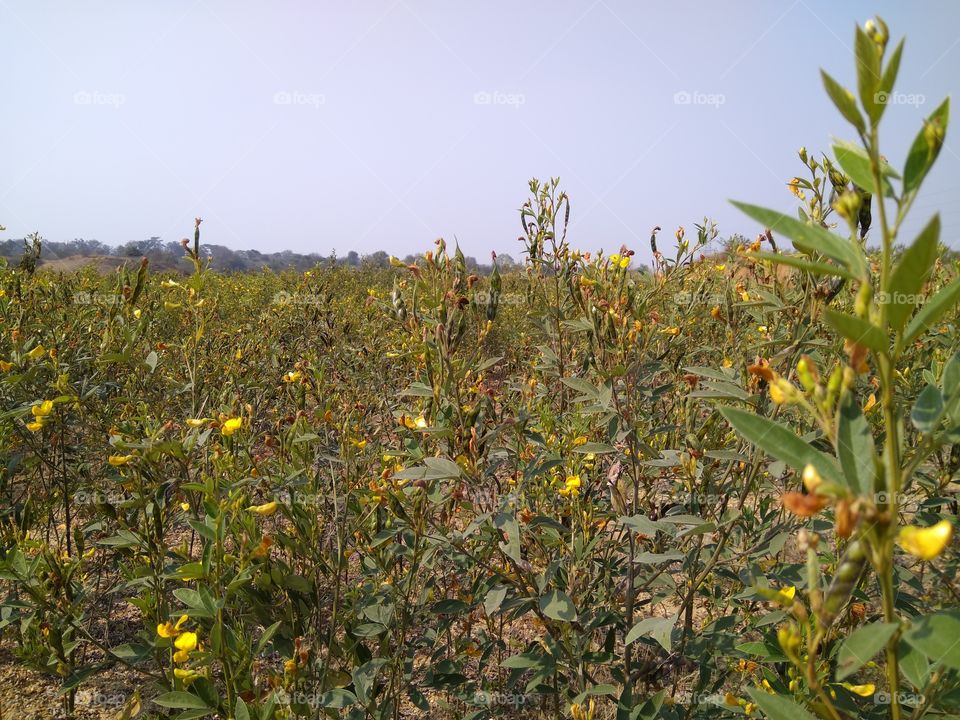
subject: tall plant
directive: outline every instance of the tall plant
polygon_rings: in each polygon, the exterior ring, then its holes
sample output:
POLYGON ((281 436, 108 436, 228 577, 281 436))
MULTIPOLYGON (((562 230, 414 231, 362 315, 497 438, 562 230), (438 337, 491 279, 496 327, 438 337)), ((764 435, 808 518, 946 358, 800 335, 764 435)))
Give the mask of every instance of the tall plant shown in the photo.
POLYGON ((754 369, 768 382, 773 401, 780 406, 795 406, 819 427, 820 442, 808 442, 787 425, 741 409, 723 408, 724 417, 750 442, 798 471, 806 491, 786 493, 782 503, 792 513, 806 519, 832 508, 833 531, 844 553, 828 583, 820 577, 819 537, 803 532, 800 539, 808 554, 806 599, 781 595, 776 599, 788 609, 790 618, 778 633, 781 649, 795 669, 799 681, 789 683, 793 697, 757 688, 751 696, 771 718, 807 718, 810 710, 820 717, 839 719, 859 710, 828 688, 833 674, 838 682, 853 676, 884 649, 886 693, 867 684, 849 685, 854 695, 871 696, 876 706, 889 703, 889 716, 896 720, 906 715, 903 687, 914 687, 910 711, 916 718, 935 705, 948 686, 940 682, 948 672, 960 670, 960 614, 949 611, 910 617, 910 608, 898 602, 897 546, 924 562, 939 556, 953 535, 948 519, 923 528, 905 523, 904 500, 916 482, 917 472, 937 450, 960 439, 960 354, 929 372, 929 381, 910 411, 910 429, 898 403, 897 370, 906 351, 960 299, 960 279, 927 296, 927 286, 940 253, 940 218, 935 215, 900 256, 894 253, 898 235, 923 183, 943 146, 949 111, 947 99, 927 118, 911 147, 900 174, 880 154, 879 125, 893 97, 904 41, 887 56, 888 29, 880 18, 855 31, 857 95, 822 71, 823 83, 833 103, 856 132, 859 143, 838 141, 833 148, 836 161, 855 186, 838 194, 832 206, 849 230, 844 238, 817 222, 742 203, 733 203, 753 219, 790 238, 802 257, 759 252, 755 257, 789 265, 814 275, 847 280, 853 294, 852 313, 824 306, 821 317, 843 339, 847 360, 822 376, 811 358, 803 357, 787 378, 766 365, 754 369), (837 625, 857 587, 869 588, 870 567, 874 573, 883 610, 882 618, 838 639, 837 625), (875 267, 856 230, 872 193, 881 243, 875 267), (867 374, 874 373, 883 422, 872 428, 862 410, 867 374), (823 452, 824 440, 834 452, 823 452))

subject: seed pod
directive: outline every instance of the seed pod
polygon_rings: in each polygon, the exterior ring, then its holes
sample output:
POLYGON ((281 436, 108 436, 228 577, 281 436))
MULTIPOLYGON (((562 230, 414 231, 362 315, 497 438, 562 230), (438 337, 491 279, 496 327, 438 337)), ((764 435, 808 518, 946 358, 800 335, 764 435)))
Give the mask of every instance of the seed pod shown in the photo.
POLYGON ((848 545, 847 550, 827 591, 818 618, 821 629, 825 630, 830 627, 839 615, 851 596, 866 565, 866 555, 862 544, 859 540, 855 540, 848 545))

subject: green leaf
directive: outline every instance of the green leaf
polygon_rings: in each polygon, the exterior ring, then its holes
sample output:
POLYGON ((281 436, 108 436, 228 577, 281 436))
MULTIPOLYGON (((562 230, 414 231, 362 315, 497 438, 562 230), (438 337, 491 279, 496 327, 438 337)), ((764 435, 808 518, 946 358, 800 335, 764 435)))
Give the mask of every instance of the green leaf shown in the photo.
POLYGON ((624 641, 625 645, 629 645, 641 637, 649 636, 655 640, 668 652, 672 652, 672 630, 678 619, 678 613, 665 618, 657 617, 646 618, 634 625, 627 635, 624 641))
POLYGON ((879 86, 877 91, 883 95, 883 107, 880 112, 885 108, 887 100, 894 87, 898 73, 905 40, 901 39, 892 53, 889 60, 886 68, 883 72, 879 86))
POLYGON ((359 701, 365 705, 369 703, 371 699, 371 692, 375 680, 381 669, 388 664, 388 660, 381 658, 376 658, 370 660, 353 670, 352 677, 356 696, 359 701))
POLYGON ((821 69, 821 75, 825 89, 839 111, 859 132, 863 133, 866 129, 865 121, 856 104, 856 100, 852 92, 843 87, 826 72, 821 69))
POLYGON ((802 707, 786 697, 770 694, 764 689, 757 687, 749 687, 747 691, 755 703, 760 707, 770 720, 816 720, 814 716, 802 707))
POLYGON ((852 675, 873 658, 887 643, 900 626, 896 623, 888 623, 876 622, 861 627, 846 637, 839 650, 836 680, 840 682, 852 675))
POLYGON ((236 720, 250 720, 250 715, 248 707, 242 698, 237 698, 234 716, 236 720))
POLYGON ((357 702, 356 696, 351 692, 341 688, 335 688, 324 693, 319 700, 319 704, 321 707, 341 709, 357 702))
POLYGON ((951 610, 920 617, 912 621, 912 626, 903 636, 905 641, 928 658, 935 664, 941 663, 949 668, 960 669, 960 644, 957 640, 960 636, 960 610, 951 610))
POLYGON ((493 522, 495 527, 505 535, 506 541, 499 544, 500 549, 512 559, 516 562, 521 562, 520 549, 520 530, 514 512, 501 512, 495 517, 493 522))
POLYGON ((181 691, 174 691, 164 693, 153 699, 154 703, 163 707, 178 709, 203 709, 210 710, 215 709, 209 707, 204 700, 190 693, 181 691))
POLYGON ((577 619, 577 610, 571 598, 562 591, 555 589, 549 591, 540 598, 539 605, 543 614, 550 618, 561 621, 572 622, 577 619))
POLYGON ((826 263, 808 260, 798 256, 762 251, 746 254, 749 257, 761 260, 767 260, 777 264, 785 265, 809 272, 815 275, 838 276, 848 280, 856 280, 855 276, 843 267, 839 265, 831 265, 826 263))
MULTIPOLYGON (((844 141, 839 141, 833 147, 834 155, 843 170, 856 185, 872 193, 875 189, 875 183, 872 172, 870 159, 865 150, 857 145, 844 141)), ((897 176, 888 163, 882 160, 883 164, 881 169, 884 195, 888 197, 894 196, 894 189, 887 177, 897 176)))
POLYGON ((840 409, 837 433, 837 454, 848 485, 856 495, 872 491, 875 474, 875 465, 876 449, 870 428, 853 393, 847 394, 840 409))
POLYGON ((946 98, 924 122, 924 126, 917 135, 908 153, 903 174, 904 179, 903 188, 905 195, 915 192, 920 186, 939 154, 942 144, 931 146, 927 140, 925 130, 927 125, 931 123, 942 128, 945 135, 949 119, 949 98, 946 98))
POLYGON ((920 299, 920 291, 929 278, 937 256, 941 224, 938 213, 931 220, 907 250, 902 255, 891 275, 888 290, 879 296, 878 300, 887 305, 887 318, 893 330, 901 330, 920 299))
POLYGON ((808 254, 819 253, 843 265, 857 277, 863 277, 866 273, 866 263, 859 246, 830 232, 818 224, 806 223, 776 211, 745 203, 731 201, 733 205, 755 220, 791 239, 796 248, 808 254))
POLYGON ((773 457, 786 463, 801 473, 807 464, 813 464, 824 479, 843 484, 843 478, 836 461, 833 457, 821 452, 800 438, 789 428, 754 413, 730 407, 721 407, 720 411, 727 421, 747 440, 773 457))
POLYGON ((856 57, 858 89, 861 102, 873 124, 877 122, 882 114, 885 102, 877 96, 881 81, 880 50, 876 44, 861 27, 857 26, 855 40, 855 53, 856 57))
POLYGON ((949 310, 955 306, 960 298, 960 276, 935 294, 931 300, 923 305, 911 321, 904 332, 903 337, 904 345, 913 342, 922 332, 935 323, 949 310))
POLYGON ((889 344, 888 337, 877 327, 868 321, 853 315, 849 315, 827 308, 824 313, 824 318, 826 322, 844 337, 879 353, 887 352, 889 344))
POLYGON ((942 393, 939 388, 933 385, 927 385, 918 397, 911 411, 911 420, 914 426, 921 432, 930 433, 937 428, 943 415, 945 407, 942 393))
POLYGON ((504 585, 499 585, 489 590, 485 597, 483 606, 485 611, 489 617, 499 610, 508 592, 508 586, 504 585))
POLYGON ((925 687, 929 679, 930 665, 925 655, 902 640, 898 646, 899 668, 914 687, 919 690, 925 687))

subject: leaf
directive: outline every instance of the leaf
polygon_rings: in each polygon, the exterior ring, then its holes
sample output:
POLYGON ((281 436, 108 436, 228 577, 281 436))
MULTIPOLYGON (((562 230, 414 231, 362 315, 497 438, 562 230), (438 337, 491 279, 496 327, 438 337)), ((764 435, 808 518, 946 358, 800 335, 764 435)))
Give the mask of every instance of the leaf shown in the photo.
POLYGON ((878 97, 878 91, 881 80, 880 51, 877 45, 861 27, 857 26, 855 38, 855 54, 856 58, 858 91, 861 102, 873 124, 877 122, 882 114, 887 99, 878 97))
POLYGON ((914 426, 921 432, 929 434, 937 428, 943 415, 945 407, 942 393, 939 388, 933 385, 927 385, 918 397, 911 411, 911 420, 914 426))
MULTIPOLYGON (((839 141, 833 147, 834 155, 843 170, 857 186, 871 192, 875 192, 875 183, 872 172, 870 159, 866 152, 861 147, 845 141, 839 141)), ((887 176, 897 175, 886 162, 882 161, 882 180, 885 196, 890 197, 894 196, 894 189, 887 176)))
POLYGON ((500 549, 516 562, 521 562, 520 547, 520 534, 519 525, 513 512, 501 512, 495 517, 493 522, 495 527, 504 533, 506 537, 506 541, 499 544, 500 549))
POLYGON ((861 133, 865 132, 866 126, 862 115, 857 107, 854 94, 842 86, 827 73, 821 69, 821 75, 824 86, 829 96, 842 115, 861 133))
POLYGON ((868 321, 861 318, 836 311, 830 308, 825 308, 824 318, 828 324, 844 337, 854 342, 864 346, 878 353, 882 353, 888 350, 889 340, 882 330, 868 321))
POLYGON ((861 627, 846 637, 839 649, 836 679, 839 682, 852 675, 873 658, 887 643, 900 626, 896 623, 888 623, 876 622, 861 627))
POLYGON ((869 426, 853 393, 848 393, 840 409, 837 433, 837 453, 847 484, 853 491, 855 495, 872 491, 875 474, 876 447, 869 426))
POLYGON ((356 703, 357 699, 353 693, 341 688, 336 688, 326 692, 320 697, 319 702, 320 707, 334 708, 340 709, 356 703))
POLYGON ((754 413, 730 407, 721 407, 720 411, 727 421, 747 440, 770 455, 786 463, 801 473, 807 464, 814 465, 823 478, 842 484, 843 480, 837 463, 834 458, 819 451, 797 436, 789 428, 754 413))
POLYGON ((181 691, 170 691, 162 694, 153 699, 154 703, 163 707, 178 709, 196 709, 213 710, 200 698, 190 693, 181 691))
POLYGON ((765 689, 757 687, 751 687, 746 689, 753 700, 764 712, 770 720, 817 720, 808 711, 788 698, 768 693, 765 689))
POLYGON ((235 720, 250 720, 250 714, 247 706, 243 699, 238 697, 237 700, 234 714, 235 720))
POLYGON ((574 622, 577 618, 577 610, 572 600, 567 594, 559 590, 555 589, 549 591, 540 598, 539 604, 540 608, 544 615, 553 619, 569 622, 574 622))
POLYGON ((919 187, 939 154, 941 145, 932 147, 927 142, 925 128, 929 124, 939 125, 945 134, 949 118, 949 98, 946 98, 931 114, 924 122, 924 126, 917 135, 908 153, 903 174, 903 190, 905 195, 915 192, 919 187))
POLYGON ((378 658, 370 660, 353 670, 352 677, 356 696, 359 701, 365 705, 369 703, 371 699, 371 691, 374 682, 381 669, 389 663, 386 659, 378 658))
POLYGON ((891 275, 888 290, 879 296, 878 301, 886 303, 888 320, 892 328, 897 331, 901 330, 920 299, 920 291, 929 278, 937 256, 940 232, 940 219, 938 214, 933 217, 914 242, 902 255, 891 275))
POLYGON ((960 298, 960 276, 937 292, 929 302, 925 303, 913 318, 903 334, 903 343, 907 344, 912 342, 926 329, 935 323, 949 310, 954 307, 960 298))
POLYGON ((629 645, 641 637, 648 636, 655 640, 668 652, 672 652, 672 630, 680 614, 676 613, 666 618, 656 617, 645 618, 633 626, 625 638, 624 644, 629 645))
POLYGON ((858 277, 863 277, 866 273, 866 263, 859 246, 830 232, 819 225, 801 221, 773 210, 731 200, 733 205, 755 220, 791 239, 796 248, 808 254, 820 253, 840 263, 858 277))
POLYGON ((763 260, 767 260, 777 264, 785 265, 809 272, 815 275, 838 276, 853 281, 857 278, 843 267, 839 265, 831 265, 826 263, 808 260, 795 255, 789 255, 762 251, 747 254, 748 257, 763 260))
POLYGON ((484 609, 489 617, 499 610, 508 592, 508 586, 504 585, 499 585, 489 590, 484 600, 484 609))
POLYGON ((928 658, 935 664, 941 663, 949 668, 960 669, 960 644, 957 640, 960 636, 960 610, 951 610, 920 617, 912 620, 912 626, 903 636, 905 641, 928 658))
MULTIPOLYGON (((902 38, 892 53, 885 69, 882 75, 878 90, 883 96, 888 97, 892 91, 899 71, 900 62, 904 45, 904 41, 902 38)), ((884 110, 886 104, 884 103, 884 110)))

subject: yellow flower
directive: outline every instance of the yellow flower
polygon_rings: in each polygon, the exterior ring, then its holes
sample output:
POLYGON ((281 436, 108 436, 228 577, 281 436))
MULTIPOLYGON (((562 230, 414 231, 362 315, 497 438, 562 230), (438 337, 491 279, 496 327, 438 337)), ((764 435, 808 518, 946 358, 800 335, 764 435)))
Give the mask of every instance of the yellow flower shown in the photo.
POLYGON ((11 370, 14 366, 12 362, 4 361, 0 360, 0 371, 7 372, 11 370))
POLYGON ((357 449, 362 450, 367 446, 368 441, 365 439, 361 440, 351 440, 351 442, 357 449))
POLYGON ((913 526, 904 526, 899 532, 897 542, 906 552, 923 560, 932 560, 941 554, 952 538, 953 532, 953 524, 947 520, 942 520, 932 526, 925 528, 920 528, 913 526))
POLYGON ((870 683, 859 685, 855 685, 845 682, 841 685, 851 692, 862 697, 869 697, 874 695, 876 690, 874 683, 870 683))
POLYGON ((768 332, 768 327, 765 325, 761 325, 757 327, 758 332, 762 334, 764 334, 768 332))
POLYGON ((50 415, 53 409, 53 401, 49 400, 45 400, 40 403, 33 405, 31 409, 32 414, 37 418, 42 418, 50 415))
POLYGON ((136 319, 140 319, 142 313, 141 309, 138 308, 133 311, 133 314, 136 319))
POLYGON ((230 436, 233 434, 243 426, 244 422, 243 418, 238 417, 236 418, 230 418, 224 422, 221 428, 221 434, 225 436, 230 436))
POLYGON ((774 403, 781 405, 790 402, 796 398, 797 392, 795 386, 783 377, 777 376, 775 380, 770 384, 769 388, 770 396, 774 403))
POLYGON ((726 265, 724 264, 716 264, 714 267, 715 271, 722 272, 726 270, 726 265))
POLYGON ((211 418, 190 418, 186 420, 186 424, 190 427, 196 428, 200 427, 210 422, 211 418))
POLYGON ((728 358, 724 358, 721 364, 723 368, 728 368, 732 367, 733 363, 733 361, 732 360, 728 358))
POLYGON ((37 420, 26 424, 27 429, 33 432, 37 432, 41 430, 44 426, 44 422, 41 420, 37 420))
POLYGON ((278 504, 275 500, 264 504, 247 508, 250 511, 262 516, 269 516, 274 514, 278 508, 278 504))
POLYGON ((864 413, 867 413, 875 407, 877 403, 876 395, 873 393, 871 393, 863 410, 864 413))
POLYGON ((669 335, 675 336, 680 334, 680 328, 675 326, 669 326, 671 327, 664 328, 661 333, 669 335))
POLYGON ((710 311, 710 315, 715 319, 721 319, 721 308, 718 306, 713 306, 710 311))
POLYGON ((181 626, 187 621, 188 617, 187 615, 182 615, 175 625, 169 622, 168 622, 157 625, 157 635, 162 638, 173 638, 179 636, 181 626))
POLYGON ((807 463, 802 474, 802 479, 805 489, 810 493, 814 493, 816 489, 824 480, 814 465, 807 463))
POLYGON ((189 631, 181 633, 174 642, 175 647, 179 650, 186 653, 196 649, 198 642, 198 637, 196 633, 189 631))
POLYGON ((294 383, 298 381, 302 378, 302 371, 290 371, 284 376, 283 381, 286 383, 294 383))
POLYGON ((108 463, 112 466, 116 467, 128 464, 132 460, 134 456, 129 454, 127 455, 111 455, 108 459, 108 463))
POLYGON ((781 589, 776 593, 775 601, 779 604, 785 606, 790 606, 793 604, 793 600, 796 594, 796 586, 788 586, 781 589))
POLYGON ((581 480, 579 475, 571 475, 566 478, 564 486, 558 491, 561 496, 568 497, 566 496, 575 497, 579 494, 579 489, 581 486, 581 480))
POLYGON ((175 663, 183 663, 189 661, 189 654, 187 651, 179 650, 174 653, 172 658, 175 663))
POLYGON ((189 511, 191 507, 189 503, 188 502, 184 502, 180 504, 182 511, 187 512, 189 511))
POLYGON ((180 680, 186 685, 188 685, 202 676, 197 670, 187 669, 175 668, 174 673, 175 677, 180 680))
POLYGON ((292 659, 287 659, 284 664, 284 669, 286 673, 292 673, 296 671, 297 666, 296 661, 292 659))
POLYGON ((573 446, 579 446, 585 444, 588 440, 587 436, 582 435, 577 437, 573 441, 573 446))
POLYGON ((45 352, 45 348, 41 345, 37 345, 34 349, 27 353, 27 357, 32 360, 36 360, 43 356, 45 352))
POLYGON ((424 429, 428 427, 426 419, 421 415, 415 420, 415 427, 418 429, 424 429))

